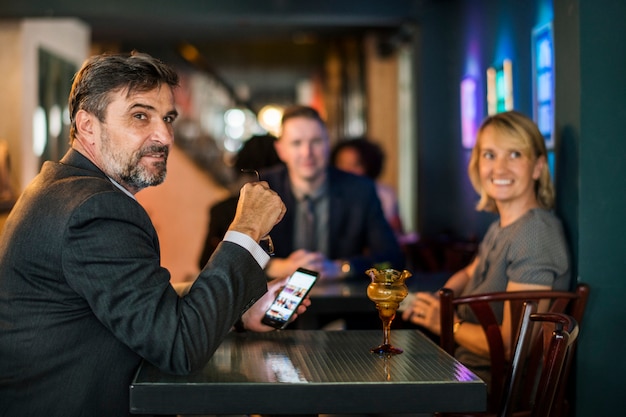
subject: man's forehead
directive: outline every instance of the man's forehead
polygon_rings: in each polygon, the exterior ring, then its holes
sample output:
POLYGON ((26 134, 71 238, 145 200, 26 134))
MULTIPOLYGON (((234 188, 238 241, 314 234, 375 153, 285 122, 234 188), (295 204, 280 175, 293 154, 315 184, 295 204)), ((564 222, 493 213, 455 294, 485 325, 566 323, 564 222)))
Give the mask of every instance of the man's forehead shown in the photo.
POLYGON ((324 127, 317 121, 313 119, 302 117, 297 117, 285 121, 282 127, 282 136, 287 137, 297 136, 299 139, 312 138, 310 139, 319 138, 323 138, 326 136, 324 127))
POLYGON ((162 92, 167 94, 166 101, 166 105, 173 108, 174 104, 174 96, 170 86, 158 87, 148 90, 131 90, 126 86, 110 92, 109 95, 111 103, 117 102, 131 108, 135 105, 144 105, 153 106, 163 102, 163 97, 162 92), (161 90, 165 88, 169 90, 161 90))
POLYGON ((131 99, 139 97, 145 97, 150 96, 159 95, 162 91, 173 95, 173 89, 168 85, 159 85, 151 89, 132 89, 128 86, 121 87, 117 90, 113 90, 121 96, 123 96, 127 99, 131 99))

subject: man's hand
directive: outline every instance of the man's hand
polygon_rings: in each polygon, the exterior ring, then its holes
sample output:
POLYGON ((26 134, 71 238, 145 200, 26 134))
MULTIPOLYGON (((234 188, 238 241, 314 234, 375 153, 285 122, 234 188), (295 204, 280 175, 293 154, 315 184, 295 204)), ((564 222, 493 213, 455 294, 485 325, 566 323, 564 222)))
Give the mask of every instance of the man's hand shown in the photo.
POLYGON ((293 252, 286 258, 272 258, 268 264, 265 271, 268 276, 273 279, 278 278, 283 278, 291 275, 300 267, 312 270, 316 270, 320 263, 323 259, 323 255, 317 252, 310 252, 304 249, 300 249, 293 252))
POLYGON ((266 268, 266 273, 271 279, 280 278, 291 275, 300 267, 319 272, 319 279, 328 281, 341 279, 346 275, 342 270, 342 261, 335 261, 327 259, 321 252, 312 252, 300 249, 293 252, 286 258, 272 258, 266 268))
POLYGON ((286 211, 286 207, 276 192, 270 189, 266 181, 246 183, 241 190, 236 212, 234 219, 229 228, 229 230, 240 232, 248 235, 257 242, 267 235, 276 224, 281 221, 286 211))
MULTIPOLYGON (((280 291, 286 284, 287 278, 274 280, 268 284, 268 292, 262 297, 248 310, 243 314, 242 319, 245 329, 247 330, 259 332, 265 332, 275 330, 273 327, 260 323, 265 313, 277 296, 280 291)), ((299 314, 303 314, 311 303, 309 298, 305 297, 295 313, 290 320, 291 323, 299 314)))

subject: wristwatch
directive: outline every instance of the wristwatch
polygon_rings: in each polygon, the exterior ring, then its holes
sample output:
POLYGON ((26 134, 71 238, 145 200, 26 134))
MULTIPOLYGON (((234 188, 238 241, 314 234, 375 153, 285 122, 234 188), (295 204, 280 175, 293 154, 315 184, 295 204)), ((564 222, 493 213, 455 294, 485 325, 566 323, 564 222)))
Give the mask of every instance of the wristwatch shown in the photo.
POLYGON ((453 326, 453 334, 455 334, 458 330, 461 325, 462 324, 463 324, 465 320, 459 320, 459 321, 454 323, 453 326))
POLYGON ((346 260, 345 260, 341 262, 340 270, 341 268, 341 279, 344 279, 350 276, 352 267, 351 266, 350 262, 346 260))

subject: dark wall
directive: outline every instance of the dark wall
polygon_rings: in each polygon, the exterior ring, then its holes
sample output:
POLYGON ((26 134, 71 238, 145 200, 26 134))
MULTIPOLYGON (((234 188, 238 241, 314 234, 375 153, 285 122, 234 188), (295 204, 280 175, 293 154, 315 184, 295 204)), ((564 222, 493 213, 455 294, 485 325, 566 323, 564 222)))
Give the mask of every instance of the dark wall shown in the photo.
POLYGON ((417 82, 418 98, 418 170, 419 187, 418 214, 418 227, 421 235, 429 237, 448 231, 459 233, 455 220, 471 210, 464 210, 458 206, 461 198, 459 181, 465 182, 464 167, 461 161, 463 156, 459 144, 458 107, 452 98, 456 98, 458 63, 457 39, 461 37, 459 26, 459 7, 449 7, 453 2, 432 2, 424 11, 421 27, 421 47, 418 63, 420 74, 417 82))
MULTIPOLYGON (((531 38, 531 29, 537 25, 538 7, 534 1, 501 1, 495 0, 473 1, 448 0, 431 2, 424 8, 421 23, 421 52, 419 58, 420 75, 418 81, 418 130, 419 140, 418 173, 419 182, 418 229, 423 236, 431 237, 443 233, 450 233, 462 238, 481 237, 495 216, 474 210, 478 197, 470 183, 467 172, 470 151, 461 147, 460 98, 460 82, 465 75, 476 76, 480 92, 486 97, 486 71, 488 67, 500 64, 505 57, 513 61, 514 97, 514 108, 532 117, 531 38)), ((484 97, 479 108, 481 119, 488 114, 484 97)))
POLYGON ((563 1, 557 3, 565 3, 564 19, 575 20, 575 12, 579 7, 580 62, 580 95, 579 130, 573 135, 579 138, 578 255, 579 280, 590 283, 592 290, 588 313, 579 348, 578 367, 579 371, 577 416, 598 416, 623 414, 624 376, 626 372, 626 361, 623 356, 626 339, 623 329, 626 288, 626 255, 626 223, 624 217, 626 213, 626 170, 624 162, 626 155, 626 143, 623 124, 626 119, 626 49, 623 42, 626 37, 626 3, 622 1, 598 0, 563 1))
POLYGON ((573 269, 578 280, 591 285, 591 297, 579 341, 577 361, 575 417, 591 417, 623 414, 622 401, 626 363, 622 353, 626 338, 622 329, 626 314, 622 305, 626 289, 626 223, 624 218, 626 203, 626 142, 623 123, 626 118, 626 50, 622 41, 626 38, 626 2, 611 0, 547 0, 489 0, 479 1, 450 0, 428 2, 421 23, 421 46, 419 58, 418 102, 419 166, 419 231, 426 236, 449 231, 462 237, 475 235, 481 238, 491 218, 474 212, 476 198, 465 173, 467 154, 460 146, 459 82, 472 67, 465 59, 471 50, 479 57, 474 65, 482 79, 478 87, 485 91, 484 70, 501 58, 503 42, 512 52, 516 110, 532 115, 531 31, 547 5, 553 9, 556 63, 556 163, 557 213, 563 220, 572 250, 573 269))

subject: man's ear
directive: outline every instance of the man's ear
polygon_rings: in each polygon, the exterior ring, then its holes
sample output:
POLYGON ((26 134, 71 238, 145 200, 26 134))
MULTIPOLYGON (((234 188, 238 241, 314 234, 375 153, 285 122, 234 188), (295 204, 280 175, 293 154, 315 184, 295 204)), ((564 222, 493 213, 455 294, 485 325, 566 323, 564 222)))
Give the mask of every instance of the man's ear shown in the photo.
POLYGON ((81 109, 77 113, 75 117, 76 123, 77 137, 84 139, 84 145, 95 145, 95 129, 96 127, 94 121, 95 116, 87 111, 81 109))

